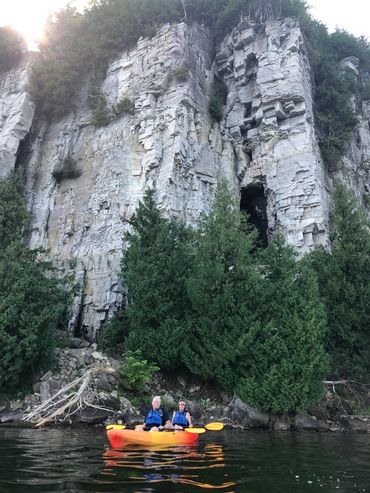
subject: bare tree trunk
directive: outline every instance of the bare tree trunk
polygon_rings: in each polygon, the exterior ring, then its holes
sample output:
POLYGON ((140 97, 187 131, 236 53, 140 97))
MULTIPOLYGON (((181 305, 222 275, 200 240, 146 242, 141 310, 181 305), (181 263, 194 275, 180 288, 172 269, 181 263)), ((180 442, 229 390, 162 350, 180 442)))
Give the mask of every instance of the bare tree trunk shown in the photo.
POLYGON ((186 22, 187 19, 187 15, 186 11, 185 0, 182 0, 182 2, 184 13, 184 18, 186 22))

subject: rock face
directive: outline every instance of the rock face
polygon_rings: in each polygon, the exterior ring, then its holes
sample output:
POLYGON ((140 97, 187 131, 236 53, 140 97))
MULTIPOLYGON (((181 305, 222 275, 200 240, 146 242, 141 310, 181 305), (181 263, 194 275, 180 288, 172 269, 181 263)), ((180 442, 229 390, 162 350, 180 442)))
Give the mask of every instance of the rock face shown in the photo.
POLYGON ((22 65, 17 69, 6 73, 0 76, 0 178, 5 176, 15 167, 17 156, 20 146, 21 141, 28 135, 33 119, 35 110, 35 106, 30 97, 27 91, 28 76, 26 66, 22 65))
MULTIPOLYGON (((27 172, 28 204, 34 218, 31 247, 43 246, 55 261, 74 272, 81 289, 75 300, 70 331, 94 341, 103 321, 123 303, 125 292, 117 277, 127 222, 148 187, 155 188, 157 202, 164 215, 181 218, 195 226, 202 211, 207 211, 217 182, 224 177, 261 232, 261 239, 265 242, 272 231, 280 230, 291 244, 303 253, 317 244, 328 244, 329 181, 323 166, 314 131, 310 70, 298 21, 288 19, 259 25, 242 22, 221 44, 216 53, 209 33, 202 27, 183 24, 163 26, 152 39, 139 39, 136 47, 124 53, 110 65, 101 88, 106 97, 109 109, 125 97, 134 103, 134 113, 121 115, 102 128, 93 124, 93 110, 88 105, 87 84, 76 111, 52 125, 39 120, 31 126, 34 108, 24 87, 28 74, 21 68, 3 77, 0 89, 3 119, 0 129, 0 176, 16 165, 23 165, 27 172), (226 94, 223 120, 218 123, 211 118, 208 109, 213 92, 221 86, 226 94), (74 169, 74 177, 60 179, 60 172, 67 164, 74 169)), ((359 137, 352 147, 345 166, 352 169, 351 186, 359 187, 357 170, 370 146, 369 118, 370 108, 364 101, 359 137)))
POLYGON ((224 78, 229 91, 225 124, 228 134, 232 136, 236 159, 236 167, 243 200, 243 195, 247 198, 264 197, 266 204, 266 220, 269 231, 280 229, 290 244, 294 245, 303 252, 309 250, 315 245, 327 243, 327 230, 328 198, 322 161, 318 149, 313 123, 310 70, 306 56, 301 32, 297 21, 287 19, 283 21, 268 22, 265 26, 251 25, 244 20, 223 43, 216 57, 218 73, 224 78))

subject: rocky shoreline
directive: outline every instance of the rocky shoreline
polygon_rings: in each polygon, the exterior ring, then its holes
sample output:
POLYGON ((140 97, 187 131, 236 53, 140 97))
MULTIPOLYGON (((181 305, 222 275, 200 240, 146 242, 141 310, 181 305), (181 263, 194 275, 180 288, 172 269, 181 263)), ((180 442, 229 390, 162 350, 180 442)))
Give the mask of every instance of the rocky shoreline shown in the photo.
MULTIPOLYGON (((68 341, 70 347, 56 350, 56 363, 53 370, 43 374, 33 386, 33 393, 19 400, 0 399, 0 427, 33 427, 41 425, 64 426, 90 425, 103 426, 108 423, 120 422, 132 426, 143 421, 143 411, 140 401, 129 392, 123 396, 119 391, 118 362, 97 350, 96 344, 90 345, 85 341, 76 338, 68 341)), ((313 409, 293 414, 277 415, 260 411, 247 405, 238 398, 222 392, 209 392, 198 385, 188 383, 184 377, 179 376, 169 383, 164 376, 159 374, 148 388, 148 395, 161 395, 166 409, 175 409, 178 398, 185 398, 196 425, 200 426, 211 421, 222 421, 226 428, 243 430, 252 429, 283 431, 352 432, 370 433, 370 416, 355 414, 338 398, 334 385, 327 387, 325 400, 313 409)))

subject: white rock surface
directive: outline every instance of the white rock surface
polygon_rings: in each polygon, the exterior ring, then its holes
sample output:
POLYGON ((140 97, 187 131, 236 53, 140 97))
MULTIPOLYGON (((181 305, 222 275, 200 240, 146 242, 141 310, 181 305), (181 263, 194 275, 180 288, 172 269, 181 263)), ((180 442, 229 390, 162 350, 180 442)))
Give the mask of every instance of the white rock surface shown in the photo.
POLYGON ((28 77, 27 65, 23 64, 16 69, 0 74, 0 178, 6 176, 10 170, 14 168, 20 143, 28 133, 30 129, 34 115, 35 107, 27 91, 28 77))
MULTIPOLYGON (((268 233, 279 229, 301 253, 311 250, 315 244, 328 244, 329 181, 323 166, 314 130, 310 70, 300 29, 296 20, 267 22, 265 28, 243 21, 222 43, 214 58, 212 41, 204 28, 182 24, 163 26, 152 39, 140 39, 136 47, 123 53, 110 66, 101 88, 110 106, 126 96, 135 103, 135 114, 122 116, 105 127, 96 127, 92 122, 92 111, 86 103, 87 90, 83 91, 80 105, 74 113, 51 125, 38 121, 32 129, 32 156, 23 163, 27 166, 28 203, 34 217, 31 247, 43 246, 59 264, 74 272, 81 289, 74 302, 71 330, 94 340, 101 325, 123 302, 126 291, 117 278, 127 222, 148 187, 155 187, 157 202, 164 215, 182 218, 195 226, 201 212, 207 211, 217 182, 224 176, 238 198, 244 189, 258 188, 264 192, 267 209, 268 233), (208 110, 215 74, 227 84, 228 94, 223 120, 218 124, 211 119, 208 110), (79 177, 56 182, 52 172, 60 170, 66 157, 82 172, 79 177)), ((0 173, 4 174, 13 167, 20 142, 30 129, 34 108, 25 90, 26 74, 23 68, 5 75, 0 82, 1 121, 0 134, 0 173)), ((352 143, 341 177, 362 193, 366 190, 366 176, 358 172, 370 149, 369 117, 370 106, 364 101, 356 142, 352 143)), ((345 66, 358 67, 351 58, 345 66)))

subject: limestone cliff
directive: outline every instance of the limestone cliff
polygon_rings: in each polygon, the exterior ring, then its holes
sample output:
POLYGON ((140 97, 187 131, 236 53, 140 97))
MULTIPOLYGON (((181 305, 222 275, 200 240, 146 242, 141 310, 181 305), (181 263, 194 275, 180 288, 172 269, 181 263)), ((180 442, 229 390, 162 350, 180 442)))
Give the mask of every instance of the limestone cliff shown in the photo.
MULTIPOLYGON (((75 111, 55 124, 33 118, 34 107, 26 91, 27 71, 24 67, 4 75, 0 81, 1 122, 0 127, 0 175, 16 165, 26 167, 28 204, 34 218, 31 247, 43 246, 55 261, 74 271, 81 290, 75 301, 71 329, 94 340, 101 324, 124 300, 124 289, 117 276, 123 246, 122 239, 129 218, 148 187, 155 187, 157 202, 165 215, 182 218, 195 226, 200 213, 207 210, 217 181, 223 176, 260 229, 262 241, 274 230, 280 230, 291 244, 304 253, 317 244, 327 244, 330 182, 319 152, 313 118, 311 72, 301 31, 297 20, 269 21, 265 25, 243 22, 215 49, 209 33, 202 27, 183 24, 163 26, 152 39, 140 39, 135 48, 125 52, 110 65, 101 88, 110 107, 125 96, 135 103, 134 114, 125 114, 101 128, 93 124, 87 86, 82 92, 80 103, 75 111), (214 122, 207 110, 215 83, 227 85, 227 97, 222 122, 214 122), (74 179, 55 179, 65 163, 72 163, 76 171, 74 179)), ((344 161, 343 177, 360 196, 368 185, 368 172, 364 166, 370 155, 370 102, 354 101, 359 115, 359 128, 344 161)))

